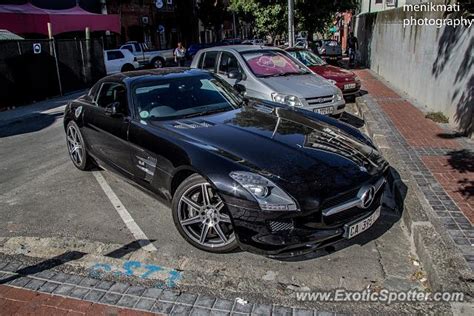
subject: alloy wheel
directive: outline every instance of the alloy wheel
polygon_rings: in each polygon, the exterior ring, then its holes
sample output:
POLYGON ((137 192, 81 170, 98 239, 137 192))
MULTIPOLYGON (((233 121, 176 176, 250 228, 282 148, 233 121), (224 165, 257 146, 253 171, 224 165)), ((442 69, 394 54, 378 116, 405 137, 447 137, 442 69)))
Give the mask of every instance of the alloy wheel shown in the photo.
POLYGON ((199 244, 205 247, 216 248, 225 246, 231 243, 235 240, 235 236, 229 215, 226 212, 226 208, 224 203, 207 182, 203 182, 194 185, 187 189, 181 197, 178 204, 178 219, 181 226, 187 236, 199 244))
POLYGON ((163 67, 163 63, 160 59, 156 59, 153 64, 154 68, 161 68, 163 67))
POLYGON ((83 146, 82 139, 79 135, 79 130, 73 125, 69 125, 67 129, 67 141, 69 153, 71 158, 76 165, 81 165, 84 158, 84 151, 83 146))

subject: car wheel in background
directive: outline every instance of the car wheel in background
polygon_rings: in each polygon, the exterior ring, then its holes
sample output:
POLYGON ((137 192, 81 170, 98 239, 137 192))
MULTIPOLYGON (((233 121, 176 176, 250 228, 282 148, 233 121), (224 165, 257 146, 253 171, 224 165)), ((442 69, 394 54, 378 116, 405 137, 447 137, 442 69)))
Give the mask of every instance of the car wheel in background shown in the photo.
POLYGON ((134 66, 130 64, 126 64, 122 67, 121 72, 126 72, 135 70, 134 66))
POLYGON ((73 121, 70 121, 67 126, 66 131, 66 139, 69 155, 72 161, 77 168, 81 170, 89 170, 93 165, 92 158, 88 156, 85 144, 84 139, 77 124, 73 121))
POLYGON ((164 66, 164 61, 160 58, 156 58, 152 60, 151 63, 154 69, 155 68, 163 68, 164 66))
POLYGON ((202 176, 195 174, 183 181, 177 189, 172 202, 173 220, 180 234, 192 245, 202 250, 217 253, 225 253, 233 251, 238 247, 230 217, 225 204, 212 187, 202 176))

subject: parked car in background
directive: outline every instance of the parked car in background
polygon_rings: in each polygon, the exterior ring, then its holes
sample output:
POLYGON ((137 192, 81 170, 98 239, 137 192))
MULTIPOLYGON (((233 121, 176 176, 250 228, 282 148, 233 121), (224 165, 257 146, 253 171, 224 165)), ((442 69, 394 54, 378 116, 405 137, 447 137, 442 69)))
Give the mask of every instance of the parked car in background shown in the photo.
POLYGON ((256 45, 263 46, 265 45, 265 41, 262 39, 252 39, 250 40, 245 40, 241 43, 244 45, 256 45))
POLYGON ((224 39, 218 44, 223 45, 237 45, 242 43, 242 39, 238 38, 226 38, 228 39, 224 39))
POLYGON ((315 41, 315 44, 317 48, 318 54, 326 60, 335 61, 342 59, 342 49, 341 45, 335 40, 330 39, 326 40, 319 40, 315 41))
MULTIPOLYGON (((217 253, 231 252, 239 248, 260 254, 282 258, 295 257, 335 243, 350 239, 379 224, 382 196, 386 188, 388 165, 371 141, 357 129, 333 119, 297 108, 293 109, 275 103, 252 99, 244 99, 228 84, 212 73, 195 69, 172 68, 129 72, 105 77, 92 87, 89 93, 67 104, 64 115, 67 148, 73 165, 83 171, 97 164, 120 174, 170 205, 173 220, 177 230, 188 243, 202 250, 217 253)), ((167 216, 150 213, 154 220, 168 220, 167 216)))
POLYGON ((190 44, 186 52, 186 56, 188 59, 192 59, 196 54, 199 50, 206 48, 212 47, 218 45, 214 43, 192 43, 194 44, 190 44))
POLYGON ((340 115, 344 111, 345 103, 341 90, 320 76, 315 74, 308 68, 283 50, 277 48, 247 45, 240 45, 236 46, 223 46, 210 48, 199 51, 193 60, 191 67, 209 70, 228 82, 248 97, 268 100, 284 104, 288 106, 297 107, 321 114, 340 115))
POLYGON ((321 58, 309 50, 296 48, 289 48, 285 50, 291 55, 296 58, 317 74, 325 78, 329 81, 334 84, 340 89, 341 89, 345 97, 357 94, 360 90, 361 84, 360 80, 355 73, 332 65, 330 65, 321 58))
POLYGON ((127 49, 115 49, 111 50, 104 50, 104 62, 107 74, 113 74, 119 72, 123 72, 135 70, 139 68, 139 64, 136 57, 127 49))
POLYGON ((135 56, 142 67, 147 67, 160 68, 165 67, 167 63, 174 62, 174 57, 173 55, 174 49, 160 50, 150 50, 145 43, 140 43, 131 41, 126 43, 119 48, 122 49, 127 49, 135 56))

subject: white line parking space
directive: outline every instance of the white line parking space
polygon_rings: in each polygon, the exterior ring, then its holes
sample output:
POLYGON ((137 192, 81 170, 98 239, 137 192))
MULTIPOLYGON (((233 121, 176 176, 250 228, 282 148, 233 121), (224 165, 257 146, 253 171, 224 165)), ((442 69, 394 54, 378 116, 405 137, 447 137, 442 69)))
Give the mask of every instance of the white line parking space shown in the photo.
POLYGON ((99 171, 93 171, 92 173, 108 198, 127 227, 135 238, 137 240, 138 240, 143 249, 147 251, 157 251, 157 248, 151 243, 146 235, 136 223, 120 200, 111 188, 103 176, 99 171))

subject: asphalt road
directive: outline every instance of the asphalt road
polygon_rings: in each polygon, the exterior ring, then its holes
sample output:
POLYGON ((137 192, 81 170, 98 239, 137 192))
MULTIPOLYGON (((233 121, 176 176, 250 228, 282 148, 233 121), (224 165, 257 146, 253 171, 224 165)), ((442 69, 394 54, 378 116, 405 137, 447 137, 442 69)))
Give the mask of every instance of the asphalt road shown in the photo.
MULTIPOLYGON (((182 278, 177 283, 180 288, 229 297, 239 296, 249 300, 271 301, 286 305, 306 305, 296 301, 293 294, 296 289, 329 290, 340 288, 351 290, 374 289, 407 290, 413 288, 425 289, 425 284, 418 279, 423 277, 422 268, 412 263, 416 259, 398 216, 388 209, 384 209, 381 217, 373 228, 350 242, 339 246, 335 249, 291 262, 283 262, 243 252, 223 255, 214 255, 195 249, 184 241, 175 229, 169 208, 162 203, 109 172, 99 170, 94 172, 101 174, 141 230, 152 242, 157 250, 150 252, 136 251, 142 261, 180 271, 182 278)), ((51 244, 60 252, 82 247, 98 256, 115 247, 133 244, 136 239, 122 219, 92 172, 78 171, 69 160, 62 123, 62 108, 53 108, 48 111, 18 118, 0 124, 0 238, 0 252, 8 248, 9 253, 15 255, 28 255, 45 259, 54 254, 51 244)), ((321 308, 327 310, 367 312, 374 309, 366 304, 338 305, 327 303, 321 308)), ((420 307, 409 305, 386 307, 381 305, 376 309, 394 311, 400 308, 412 311, 420 307)), ((124 259, 130 258, 135 249, 128 249, 124 259)), ((319 309, 322 303, 310 303, 319 309)), ((91 262, 84 267, 90 267, 91 262)))

